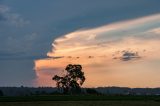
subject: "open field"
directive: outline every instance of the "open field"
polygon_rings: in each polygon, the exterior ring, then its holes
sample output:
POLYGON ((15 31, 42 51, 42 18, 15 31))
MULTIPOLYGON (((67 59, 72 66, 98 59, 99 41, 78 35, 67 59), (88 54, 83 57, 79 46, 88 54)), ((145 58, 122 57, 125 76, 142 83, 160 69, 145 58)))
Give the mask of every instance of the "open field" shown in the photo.
POLYGON ((0 102, 0 106, 160 106, 160 102, 150 101, 41 101, 37 102, 0 102))
POLYGON ((125 95, 45 95, 41 96, 23 96, 7 97, 0 97, 0 102, 24 102, 41 101, 153 101, 160 102, 160 96, 141 96, 125 95))
POLYGON ((116 95, 54 95, 50 96, 32 96, 14 97, 0 97, 0 106, 107 106, 105 105, 110 106, 160 106, 160 96, 134 96, 130 95, 126 96, 116 95))
POLYGON ((160 106, 160 102, 152 101, 40 101, 36 102, 0 102, 0 106, 160 106))

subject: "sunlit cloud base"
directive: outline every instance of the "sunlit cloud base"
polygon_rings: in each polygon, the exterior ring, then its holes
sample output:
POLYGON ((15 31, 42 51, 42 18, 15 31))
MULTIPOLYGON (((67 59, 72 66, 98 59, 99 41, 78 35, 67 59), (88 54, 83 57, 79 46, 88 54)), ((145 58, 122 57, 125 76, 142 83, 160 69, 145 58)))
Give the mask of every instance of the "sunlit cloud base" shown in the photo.
POLYGON ((40 59, 35 61, 35 70, 37 77, 35 80, 36 86, 55 86, 54 80, 52 82, 52 77, 56 74, 63 75, 65 66, 69 64, 81 64, 85 73, 86 77, 86 82, 84 83, 84 87, 112 86, 142 87, 159 87, 160 77, 159 78, 160 70, 160 36, 160 14, 155 14, 157 15, 148 16, 137 19, 124 21, 110 24, 105 26, 100 27, 91 29, 83 29, 73 32, 60 37, 54 40, 52 45, 53 47, 51 51, 47 53, 48 58, 40 59))

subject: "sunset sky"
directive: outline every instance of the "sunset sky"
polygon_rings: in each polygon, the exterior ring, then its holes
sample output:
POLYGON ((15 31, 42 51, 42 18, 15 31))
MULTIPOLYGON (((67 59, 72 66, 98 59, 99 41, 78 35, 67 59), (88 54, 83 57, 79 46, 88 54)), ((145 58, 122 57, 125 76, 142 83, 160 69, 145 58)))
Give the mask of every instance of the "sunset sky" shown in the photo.
POLYGON ((86 79, 83 87, 116 86, 131 87, 160 87, 160 31, 160 0, 0 0, 0 86, 19 86, 23 85, 26 86, 55 86, 55 82, 51 78, 56 74, 63 75, 65 66, 69 64, 81 64, 85 73, 86 79))

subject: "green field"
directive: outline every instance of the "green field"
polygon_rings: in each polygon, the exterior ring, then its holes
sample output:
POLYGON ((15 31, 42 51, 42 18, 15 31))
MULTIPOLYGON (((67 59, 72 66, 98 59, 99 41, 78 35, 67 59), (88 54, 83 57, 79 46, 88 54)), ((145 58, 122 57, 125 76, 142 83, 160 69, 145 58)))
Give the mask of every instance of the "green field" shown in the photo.
POLYGON ((0 106, 160 106, 160 96, 135 96, 127 95, 129 96, 114 95, 110 96, 112 95, 54 95, 52 96, 32 96, 14 97, 0 97, 0 106))
POLYGON ((160 106, 160 102, 150 101, 40 101, 36 102, 0 102, 0 106, 160 106))
POLYGON ((160 102, 160 96, 141 96, 125 95, 45 95, 41 96, 24 96, 8 97, 0 97, 0 102, 24 102, 41 101, 153 101, 160 102))

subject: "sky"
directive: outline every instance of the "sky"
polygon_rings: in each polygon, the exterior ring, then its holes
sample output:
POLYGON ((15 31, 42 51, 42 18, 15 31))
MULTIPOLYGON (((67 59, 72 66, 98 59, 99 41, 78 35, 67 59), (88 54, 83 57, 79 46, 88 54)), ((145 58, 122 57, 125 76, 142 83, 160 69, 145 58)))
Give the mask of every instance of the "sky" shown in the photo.
POLYGON ((68 63, 77 64, 81 64, 86 76, 86 81, 83 86, 86 87, 111 86, 142 87, 159 87, 160 77, 157 77, 160 73, 159 67, 160 63, 160 47, 158 46, 160 43, 160 0, 90 0, 24 0, 0 0, 0 86, 55 86, 55 82, 51 78, 56 74, 61 75, 63 74, 63 70, 68 63))

